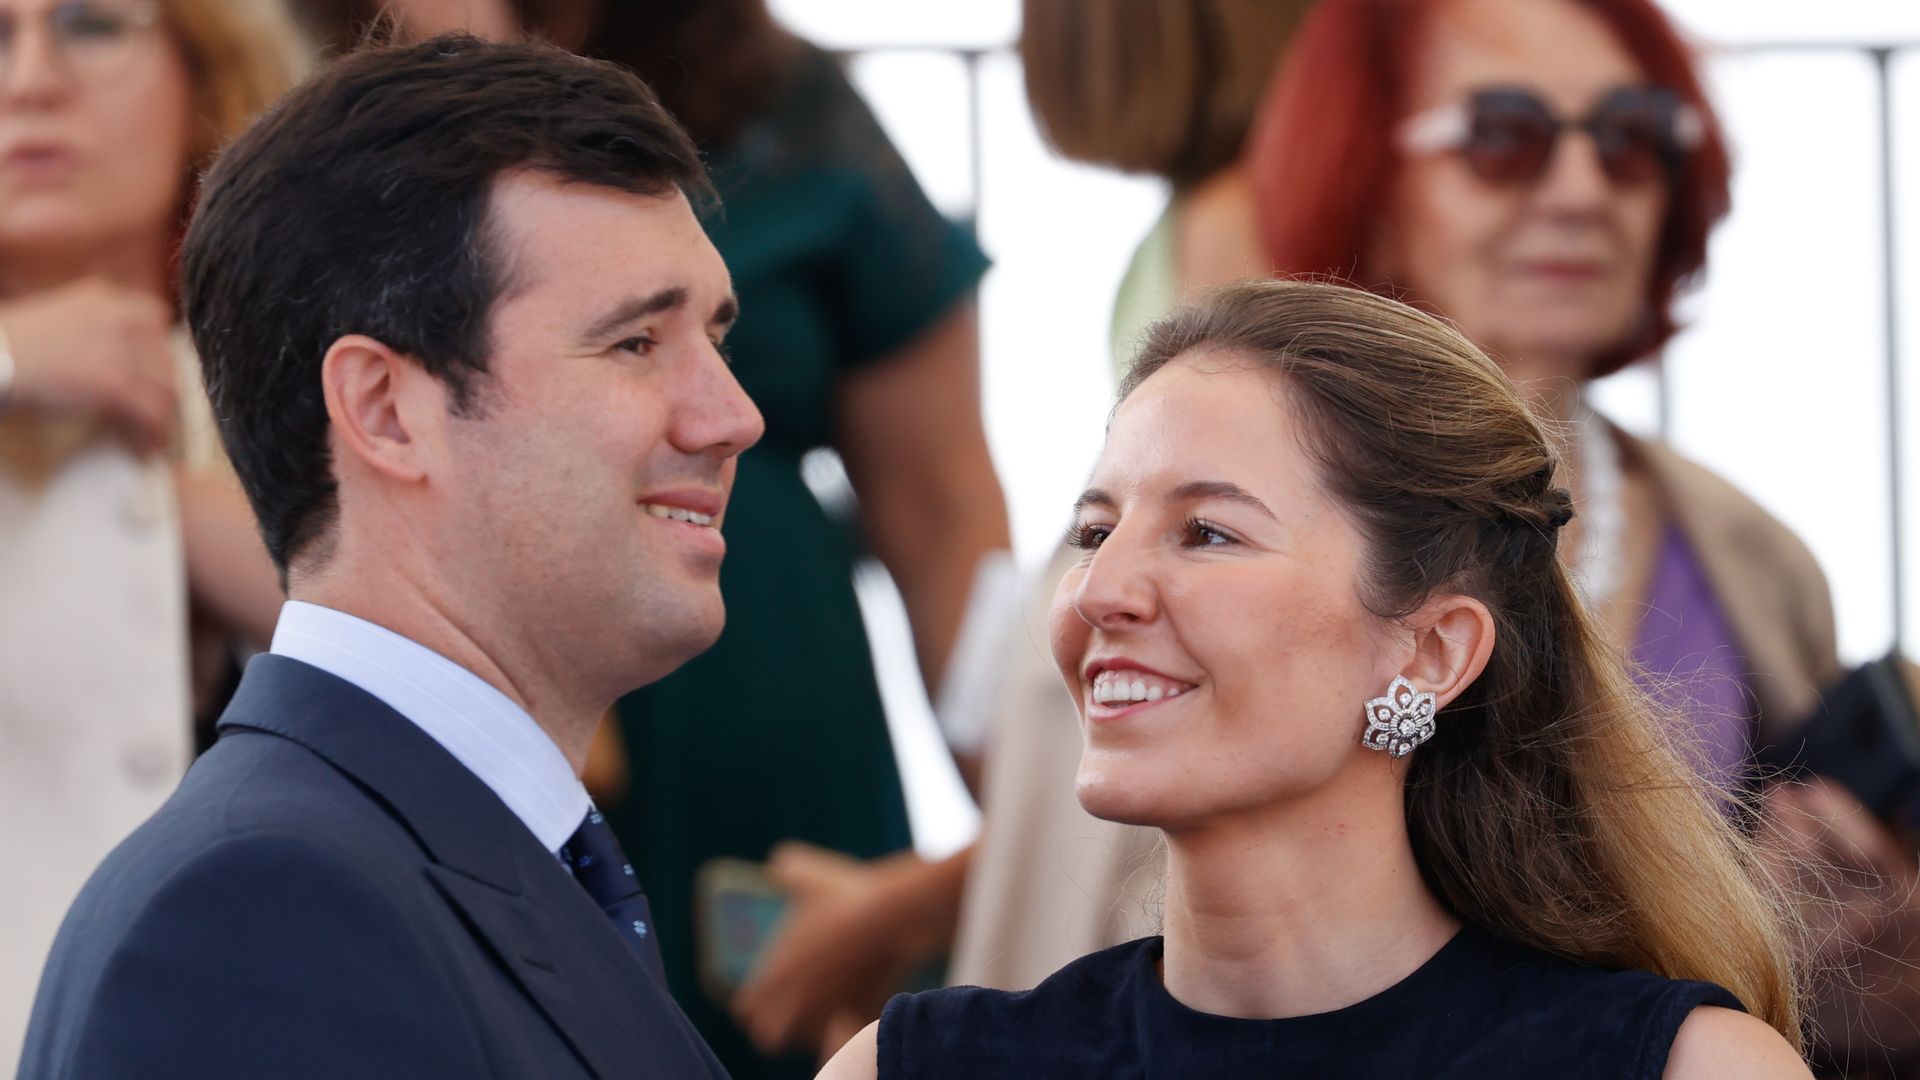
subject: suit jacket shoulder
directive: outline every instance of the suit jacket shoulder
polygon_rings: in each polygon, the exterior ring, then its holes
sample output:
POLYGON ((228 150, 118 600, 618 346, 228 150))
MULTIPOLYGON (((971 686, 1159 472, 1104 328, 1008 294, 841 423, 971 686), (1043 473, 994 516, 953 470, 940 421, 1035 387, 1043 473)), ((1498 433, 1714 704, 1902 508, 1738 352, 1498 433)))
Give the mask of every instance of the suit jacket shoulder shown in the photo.
POLYGON ((34 1006, 23 1077, 149 1075, 155 1067, 201 1077, 707 1076, 720 1071, 674 1004, 576 882, 479 780, 412 724, 357 688, 293 660, 256 657, 222 725, 222 739, 195 765, 171 800, 103 863, 68 915, 34 1006))
MULTIPOLYGON (((81 948, 83 970, 49 983, 47 1038, 31 1042, 25 1075, 141 1075, 160 1061, 180 1063, 195 1075, 366 1076, 369 1062, 381 1063, 376 1075, 454 1078, 489 1075, 485 1049, 472 1017, 457 1006, 463 992, 416 924, 418 915, 354 857, 308 832, 260 831, 224 835, 120 899, 96 890, 66 933, 86 934, 94 926, 125 927, 94 949, 81 948)), ((137 848, 112 879, 146 872, 147 853, 137 848)))

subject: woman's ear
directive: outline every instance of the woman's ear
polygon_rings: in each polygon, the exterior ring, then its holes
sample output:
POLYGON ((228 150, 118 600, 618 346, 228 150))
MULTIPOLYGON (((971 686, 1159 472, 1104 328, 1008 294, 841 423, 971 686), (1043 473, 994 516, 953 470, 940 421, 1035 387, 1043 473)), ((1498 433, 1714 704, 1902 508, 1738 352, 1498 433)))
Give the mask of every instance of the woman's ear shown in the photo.
POLYGON ((1435 595, 1406 621, 1413 633, 1412 655, 1402 673, 1421 690, 1434 693, 1439 707, 1444 709, 1479 677, 1489 660, 1497 632, 1491 614, 1481 600, 1461 595, 1435 595))

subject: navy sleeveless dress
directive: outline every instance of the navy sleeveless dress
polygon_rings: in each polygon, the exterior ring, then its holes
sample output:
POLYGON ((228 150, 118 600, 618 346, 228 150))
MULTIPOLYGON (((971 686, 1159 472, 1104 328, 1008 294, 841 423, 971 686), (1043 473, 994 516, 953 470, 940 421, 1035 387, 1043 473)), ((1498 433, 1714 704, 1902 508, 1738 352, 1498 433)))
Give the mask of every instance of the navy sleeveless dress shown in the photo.
POLYGON ((1208 1078, 1474 1078, 1660 1080, 1678 1026, 1696 1005, 1743 1008, 1733 995, 1716 985, 1583 966, 1468 927, 1406 979, 1373 997, 1334 1012, 1275 1020, 1234 1019, 1187 1009, 1166 992, 1157 971, 1163 939, 1145 938, 1082 957, 1029 991, 1017 993, 966 987, 895 996, 885 1008, 878 1032, 880 1080, 987 1080, 1009 1076, 1034 1080, 1204 1080, 1208 1078))

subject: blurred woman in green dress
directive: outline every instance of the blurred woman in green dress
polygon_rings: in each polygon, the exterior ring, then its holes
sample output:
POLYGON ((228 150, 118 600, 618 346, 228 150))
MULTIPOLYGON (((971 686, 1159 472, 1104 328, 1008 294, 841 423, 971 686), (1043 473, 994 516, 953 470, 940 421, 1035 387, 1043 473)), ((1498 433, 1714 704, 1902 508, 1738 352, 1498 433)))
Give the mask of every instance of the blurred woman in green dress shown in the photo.
POLYGON ((722 578, 729 623, 717 646, 668 679, 629 696, 618 708, 627 762, 626 797, 607 809, 650 894, 673 991, 736 1078, 812 1075, 811 1058, 762 1059, 696 977, 693 877, 715 857, 765 860, 778 842, 799 840, 864 860, 903 850, 911 840, 900 781, 853 584, 855 562, 871 554, 892 574, 905 602, 926 685, 937 688, 983 557, 1008 546, 1006 513, 980 424, 975 288, 988 263, 968 231, 937 213, 833 58, 778 28, 759 0, 657 0, 572 11, 583 53, 623 63, 646 77, 707 152, 721 204, 707 225, 732 274, 743 312, 727 343, 739 379, 767 418, 767 436, 742 459, 727 526, 729 554, 722 578), (802 478, 802 457, 822 446, 838 452, 852 486, 853 507, 824 508, 802 478))

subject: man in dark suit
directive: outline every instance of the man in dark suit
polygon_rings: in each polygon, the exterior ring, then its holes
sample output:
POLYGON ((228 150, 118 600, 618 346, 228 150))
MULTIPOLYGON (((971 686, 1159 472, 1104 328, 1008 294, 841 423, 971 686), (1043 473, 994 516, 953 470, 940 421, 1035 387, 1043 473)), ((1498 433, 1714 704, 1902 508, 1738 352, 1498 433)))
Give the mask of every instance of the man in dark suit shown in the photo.
POLYGON ((617 696, 663 675, 712 643, 721 628, 719 528, 737 457, 762 431, 718 349, 734 311, 729 275, 690 210, 706 183, 693 145, 632 75, 548 48, 455 37, 348 57, 323 71, 237 141, 210 173, 182 255, 185 306, 227 448, 290 593, 270 654, 254 659, 210 749, 161 811, 105 861, 71 910, 46 969, 21 1066, 24 1077, 704 1077, 724 1074, 666 993, 643 891, 577 778, 598 721, 617 696))

